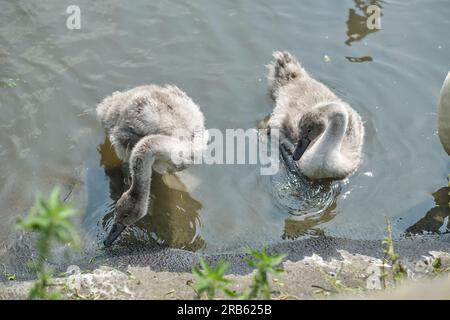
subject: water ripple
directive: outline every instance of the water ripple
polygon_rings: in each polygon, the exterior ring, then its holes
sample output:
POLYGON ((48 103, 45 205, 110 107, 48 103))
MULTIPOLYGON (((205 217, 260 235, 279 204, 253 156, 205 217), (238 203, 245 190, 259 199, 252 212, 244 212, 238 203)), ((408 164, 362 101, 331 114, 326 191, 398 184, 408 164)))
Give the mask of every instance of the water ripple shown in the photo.
POLYGON ((332 206, 341 190, 341 183, 334 181, 315 182, 309 181, 306 177, 291 173, 283 164, 278 174, 272 176, 273 193, 275 198, 279 205, 288 209, 289 214, 296 216, 309 217, 319 215, 332 206))

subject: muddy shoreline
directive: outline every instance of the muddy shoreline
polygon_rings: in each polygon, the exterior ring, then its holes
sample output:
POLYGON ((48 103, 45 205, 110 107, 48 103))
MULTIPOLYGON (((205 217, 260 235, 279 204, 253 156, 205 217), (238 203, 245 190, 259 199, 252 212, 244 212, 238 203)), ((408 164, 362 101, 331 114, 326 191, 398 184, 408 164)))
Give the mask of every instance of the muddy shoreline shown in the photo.
MULTIPOLYGON (((103 252, 94 259, 86 258, 71 262, 81 269, 81 273, 56 278, 54 286, 62 291, 63 298, 76 299, 197 299, 192 286, 195 280, 190 270, 197 261, 201 254, 174 249, 162 248, 116 248, 103 252), (74 283, 78 286, 76 290, 69 285, 74 283)), ((360 288, 365 286, 370 275, 370 266, 379 265, 382 254, 380 241, 361 241, 332 238, 316 238, 304 240, 284 242, 268 247, 269 251, 289 254, 283 265, 285 272, 273 284, 273 297, 277 299, 307 299, 324 298, 328 296, 314 293, 317 287, 328 288, 327 275, 339 273, 340 278, 348 287, 360 288)), ((411 270, 410 277, 420 282, 410 280, 395 291, 400 297, 417 298, 420 291, 410 289, 406 290, 406 286, 417 286, 431 291, 429 297, 450 298, 450 292, 447 285, 450 279, 447 275, 443 275, 441 280, 421 280, 422 276, 430 272, 423 270, 423 261, 437 254, 443 257, 446 265, 450 263, 450 234, 437 236, 424 236, 400 239, 395 241, 396 250, 401 256, 403 261, 411 270)), ((228 276, 233 282, 231 289, 238 291, 245 290, 251 283, 251 271, 244 261, 245 254, 241 253, 202 255, 212 264, 223 258, 230 262, 231 266, 228 276)), ((0 299, 25 299, 32 282, 23 280, 30 277, 19 278, 15 281, 0 283, 0 299)), ((387 294, 379 291, 366 291, 359 293, 352 293, 348 298, 377 297, 387 294)), ((64 270, 68 265, 59 265, 56 269, 64 270)))
MULTIPOLYGON (((192 268, 197 262, 199 257, 203 256, 211 264, 223 258, 231 263, 230 273, 243 275, 251 271, 243 259, 247 256, 244 251, 240 252, 211 254, 204 254, 175 249, 160 247, 147 248, 143 247, 125 248, 117 247, 105 251, 89 263, 88 259, 81 259, 77 264, 81 267, 97 267, 101 265, 105 265, 121 269, 129 266, 138 267, 150 267, 153 271, 184 272, 190 272, 192 268)), ((383 251, 380 240, 354 240, 326 237, 319 237, 301 240, 287 241, 267 246, 270 253, 284 253, 288 255, 287 260, 295 262, 316 254, 326 260, 339 257, 338 250, 344 250, 354 254, 359 254, 382 259, 383 251)), ((450 252, 450 235, 440 235, 438 236, 418 236, 399 239, 395 241, 395 248, 402 258, 408 260, 416 260, 431 251, 450 252)))
MULTIPOLYGON (((83 270, 92 270, 101 266, 108 266, 121 270, 125 270, 129 267, 147 267, 156 272, 189 272, 201 256, 213 264, 222 258, 229 261, 231 266, 229 272, 231 274, 243 275, 248 274, 251 270, 246 264, 244 260, 247 256, 244 249, 238 252, 211 254, 203 254, 199 252, 193 252, 159 246, 145 247, 123 247, 117 246, 110 249, 102 249, 90 254, 85 254, 81 257, 70 257, 64 262, 49 262, 57 274, 65 271, 69 265, 77 265, 83 270)), ((320 256, 325 260, 339 257, 339 250, 345 250, 352 254, 358 254, 382 259, 382 248, 380 240, 355 240, 327 237, 316 237, 300 240, 284 241, 268 246, 269 253, 284 253, 288 255, 286 260, 294 262, 300 261, 315 254, 320 256)), ((401 238, 394 241, 396 250, 404 260, 416 260, 432 251, 438 251, 450 253, 450 233, 441 235, 427 235, 401 238)), ((4 254, 0 256, 6 256, 8 260, 1 259, 8 272, 16 275, 17 280, 32 280, 33 276, 26 264, 34 252, 29 240, 22 238, 22 242, 17 242, 5 250, 12 250, 13 254, 4 254)))

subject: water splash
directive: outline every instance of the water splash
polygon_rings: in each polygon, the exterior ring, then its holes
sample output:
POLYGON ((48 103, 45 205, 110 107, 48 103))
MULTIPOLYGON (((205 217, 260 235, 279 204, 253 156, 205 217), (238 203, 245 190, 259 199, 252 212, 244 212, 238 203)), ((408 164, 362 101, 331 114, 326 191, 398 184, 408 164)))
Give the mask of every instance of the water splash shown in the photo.
POLYGON ((286 168, 283 161, 281 161, 282 165, 279 172, 272 177, 273 194, 279 205, 288 209, 289 214, 296 216, 309 217, 320 215, 334 204, 337 197, 341 190, 341 183, 334 181, 314 182, 301 175, 293 173, 286 168))

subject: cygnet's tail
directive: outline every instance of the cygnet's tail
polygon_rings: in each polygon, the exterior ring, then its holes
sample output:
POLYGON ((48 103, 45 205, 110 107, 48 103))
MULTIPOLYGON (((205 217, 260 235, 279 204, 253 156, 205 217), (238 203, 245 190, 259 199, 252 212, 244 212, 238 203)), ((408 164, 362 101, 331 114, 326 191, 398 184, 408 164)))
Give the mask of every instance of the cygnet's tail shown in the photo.
POLYGON ((302 68, 296 58, 288 52, 274 51, 273 56, 274 60, 267 66, 269 70, 268 78, 270 83, 272 92, 272 95, 275 99, 278 95, 278 92, 280 88, 300 77, 305 73, 304 69, 302 68))

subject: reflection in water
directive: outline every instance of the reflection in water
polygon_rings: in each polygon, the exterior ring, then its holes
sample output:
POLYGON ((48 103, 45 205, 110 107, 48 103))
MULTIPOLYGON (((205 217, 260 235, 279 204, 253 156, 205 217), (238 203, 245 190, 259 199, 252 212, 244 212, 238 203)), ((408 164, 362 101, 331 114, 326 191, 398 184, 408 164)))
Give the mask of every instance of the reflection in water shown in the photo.
MULTIPOLYGON (((175 175, 161 175, 154 172, 152 176, 151 195, 149 214, 140 221, 133 227, 127 229, 119 242, 129 245, 139 242, 143 239, 152 243, 158 243, 171 247, 195 251, 205 247, 205 242, 197 235, 197 228, 199 224, 199 212, 202 208, 201 203, 192 198, 179 178, 175 175), (170 180, 170 187, 167 185, 170 180)), ((117 201, 125 190, 125 176, 124 172, 128 172, 124 165, 117 157, 108 138, 99 147, 99 151, 101 155, 101 164, 110 180, 110 195, 113 200, 117 201)), ((104 216, 102 224, 104 230, 109 228, 113 218, 113 209, 104 216)))
POLYGON ((438 233, 450 233, 450 225, 448 225, 448 221, 450 217, 450 206, 449 208, 450 196, 449 197, 450 187, 444 187, 433 193, 433 195, 436 206, 428 211, 424 217, 406 230, 405 233, 410 235, 417 234, 421 234, 425 232, 438 233))
POLYGON ((314 227, 333 219, 335 215, 336 201, 341 189, 340 183, 335 181, 311 182, 305 178, 292 173, 282 165, 278 174, 274 175, 272 179, 274 189, 273 193, 279 205, 288 209, 288 212, 291 216, 285 220, 283 239, 293 239, 303 235, 320 235, 323 231, 314 227))
POLYGON ((315 236, 324 235, 324 231, 316 227, 319 225, 332 220, 335 216, 336 202, 334 202, 329 208, 325 209, 322 213, 317 216, 307 217, 293 216, 285 220, 284 227, 283 239, 295 239, 301 236, 310 235, 315 236))
MULTIPOLYGON (((371 5, 376 5, 380 8, 382 8, 381 3, 384 1, 376 0, 371 0, 367 1, 363 0, 354 0, 356 11, 354 8, 350 8, 349 11, 348 20, 346 21, 347 27, 347 33, 348 39, 344 42, 351 47, 351 42, 359 41, 363 39, 367 35, 378 31, 378 29, 369 29, 366 23, 367 19, 370 15, 366 11, 367 7, 371 5)), ((381 16, 383 15, 381 12, 381 16)))
POLYGON ((346 56, 345 58, 350 62, 369 62, 373 61, 372 57, 369 56, 355 57, 346 56))

